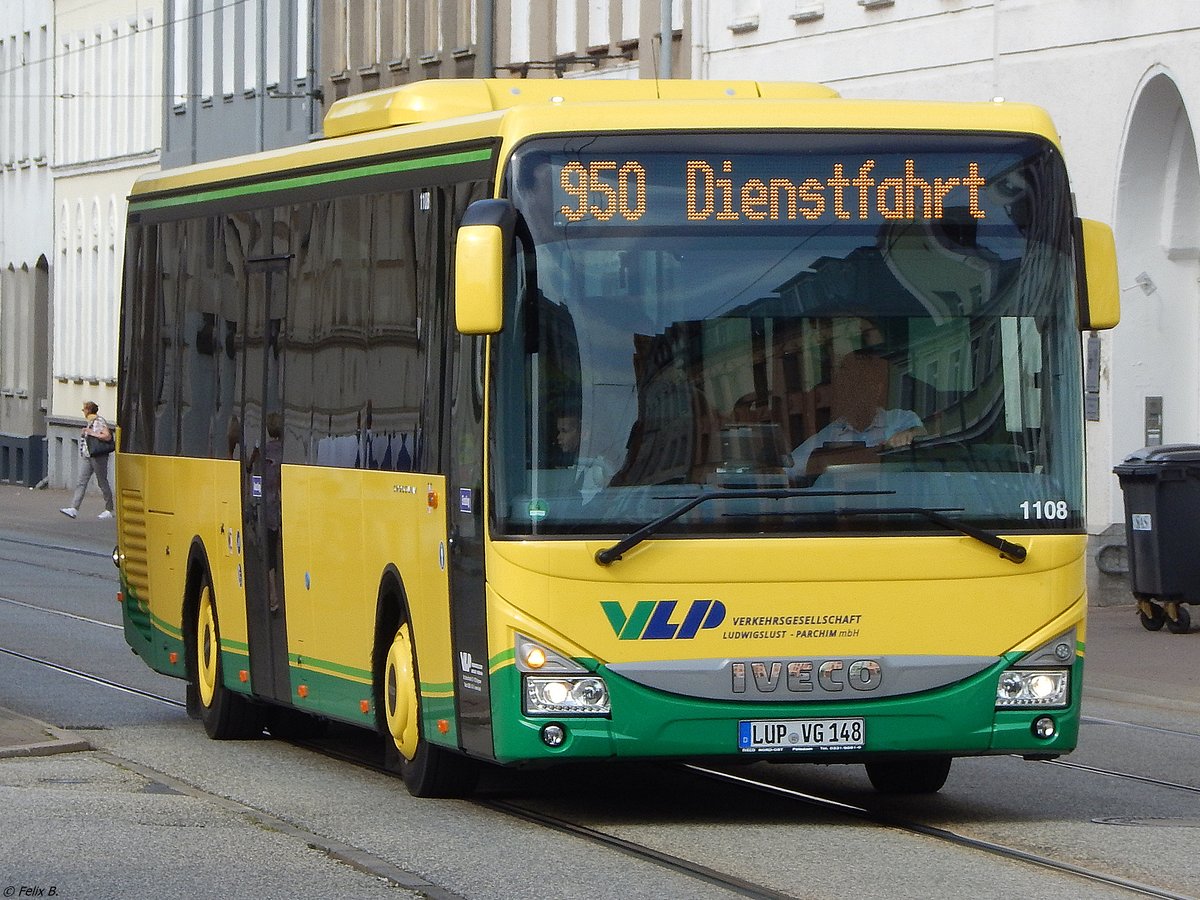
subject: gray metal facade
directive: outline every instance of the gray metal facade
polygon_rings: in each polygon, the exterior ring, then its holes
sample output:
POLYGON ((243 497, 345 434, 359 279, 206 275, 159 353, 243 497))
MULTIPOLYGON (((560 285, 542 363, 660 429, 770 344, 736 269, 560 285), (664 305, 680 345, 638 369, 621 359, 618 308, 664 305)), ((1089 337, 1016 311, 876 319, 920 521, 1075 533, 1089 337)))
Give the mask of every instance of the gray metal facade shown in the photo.
POLYGON ((308 141, 319 129, 323 111, 315 78, 318 38, 317 20, 320 0, 167 0, 164 48, 165 107, 161 163, 164 169, 308 141))

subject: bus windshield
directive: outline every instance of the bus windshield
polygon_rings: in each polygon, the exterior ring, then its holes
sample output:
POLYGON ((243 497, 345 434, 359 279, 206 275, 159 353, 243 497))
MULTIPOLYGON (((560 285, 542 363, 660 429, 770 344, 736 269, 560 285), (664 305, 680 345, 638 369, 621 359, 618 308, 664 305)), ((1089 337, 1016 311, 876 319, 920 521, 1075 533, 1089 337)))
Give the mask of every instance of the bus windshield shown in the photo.
POLYGON ((1082 530, 1082 401, 1069 190, 1060 156, 1045 140, 1016 134, 793 134, 569 136, 528 141, 513 154, 505 189, 521 216, 517 273, 503 332, 493 342, 491 460, 493 526, 500 535, 623 536, 708 492, 721 492, 664 527, 660 536, 940 533, 925 509, 977 527, 1008 531, 1082 530))

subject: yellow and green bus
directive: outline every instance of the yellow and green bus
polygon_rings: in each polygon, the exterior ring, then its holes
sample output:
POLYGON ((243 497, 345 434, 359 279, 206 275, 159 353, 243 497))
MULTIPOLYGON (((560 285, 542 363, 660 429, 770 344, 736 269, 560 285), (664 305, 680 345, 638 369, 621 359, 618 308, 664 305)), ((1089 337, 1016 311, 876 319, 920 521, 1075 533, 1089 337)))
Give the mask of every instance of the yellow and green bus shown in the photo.
POLYGON ((216 740, 291 732, 331 720, 377 731, 409 789, 418 796, 466 795, 483 765, 536 766, 579 760, 648 759, 861 763, 880 791, 938 791, 954 757, 1000 753, 1047 759, 1073 750, 1078 734, 1086 613, 1081 333, 1117 324, 1117 287, 1111 230, 1077 217, 1055 128, 1031 105, 847 101, 819 84, 434 80, 337 101, 314 143, 144 176, 130 196, 121 329, 118 548, 126 640, 153 669, 187 680, 189 707, 216 740))

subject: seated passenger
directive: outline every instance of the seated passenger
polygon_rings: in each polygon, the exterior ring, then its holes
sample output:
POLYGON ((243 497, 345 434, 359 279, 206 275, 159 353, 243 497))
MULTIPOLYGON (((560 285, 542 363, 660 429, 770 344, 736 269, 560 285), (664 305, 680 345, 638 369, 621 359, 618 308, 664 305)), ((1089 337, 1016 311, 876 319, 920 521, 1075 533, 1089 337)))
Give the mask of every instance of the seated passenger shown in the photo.
POLYGON ((854 351, 841 359, 833 374, 831 407, 834 417, 829 424, 798 446, 792 453, 793 465, 788 471, 790 475, 804 475, 808 469, 810 456, 824 445, 860 444, 866 448, 896 448, 906 446, 925 432, 922 420, 914 411, 903 409, 886 409, 888 386, 888 364, 885 359, 865 351, 854 351))
POLYGON ((575 414, 564 414, 557 417, 557 448, 560 454, 559 459, 561 467, 573 469, 575 487, 587 502, 606 486, 611 476, 607 462, 601 456, 589 457, 580 456, 580 448, 585 438, 581 427, 580 416, 575 414))

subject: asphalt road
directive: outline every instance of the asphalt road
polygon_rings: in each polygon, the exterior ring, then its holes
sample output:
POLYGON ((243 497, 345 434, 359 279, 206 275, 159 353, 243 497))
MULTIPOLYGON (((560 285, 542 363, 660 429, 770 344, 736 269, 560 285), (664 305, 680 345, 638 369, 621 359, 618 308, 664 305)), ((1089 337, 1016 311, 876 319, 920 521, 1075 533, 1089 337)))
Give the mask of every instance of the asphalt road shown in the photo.
MULTIPOLYGON (((113 523, 94 519, 96 497, 75 522, 57 514, 65 493, 0 487, 0 647, 44 662, 0 652, 0 731, 34 727, 15 712, 62 729, 41 742, 85 740, 94 750, 0 759, 0 896, 119 897, 229 897, 235 892, 264 897, 725 897, 730 891, 573 834, 512 819, 494 808, 465 801, 415 801, 395 779, 273 740, 214 743, 182 711, 183 683, 151 673, 127 648, 119 628, 115 573, 108 555, 116 536, 113 523), (146 694, 128 693, 44 665, 70 666, 146 694)), ((1193 846, 1200 822, 1200 680, 1196 675, 1200 636, 1145 632, 1130 606, 1090 610, 1083 736, 1069 767, 1000 757, 956 761, 945 789, 934 797, 886 799, 872 793, 860 766, 748 766, 737 771, 797 791, 1070 863, 1150 886, 1164 896, 1197 896, 1200 868, 1193 846)), ((798 897, 944 897, 1012 895, 1047 898, 1133 896, 1131 891, 952 844, 940 839, 771 795, 708 782, 689 772, 650 766, 497 774, 486 781, 482 799, 508 801, 798 897)))

